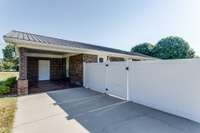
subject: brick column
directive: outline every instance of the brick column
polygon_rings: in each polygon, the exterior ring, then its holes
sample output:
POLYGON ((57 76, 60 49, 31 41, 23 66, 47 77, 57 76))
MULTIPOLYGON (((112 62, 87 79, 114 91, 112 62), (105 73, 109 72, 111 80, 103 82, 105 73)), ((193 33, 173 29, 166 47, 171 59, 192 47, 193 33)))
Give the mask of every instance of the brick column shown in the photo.
POLYGON ((97 55, 81 54, 78 55, 70 56, 69 61, 69 71, 70 83, 72 84, 81 85, 82 87, 83 83, 83 62, 89 63, 93 62, 97 62, 97 55))
POLYGON ((19 48, 19 79, 17 84, 18 90, 18 95, 27 95, 28 93, 28 87, 27 72, 27 62, 26 49, 24 48, 19 48))
POLYGON ((19 79, 17 83, 17 91, 18 95, 27 95, 28 93, 28 80, 21 80, 19 79))
POLYGON ((24 48, 19 48, 19 55, 20 53, 19 60, 19 79, 22 80, 26 80, 27 78, 27 64, 26 49, 24 48))

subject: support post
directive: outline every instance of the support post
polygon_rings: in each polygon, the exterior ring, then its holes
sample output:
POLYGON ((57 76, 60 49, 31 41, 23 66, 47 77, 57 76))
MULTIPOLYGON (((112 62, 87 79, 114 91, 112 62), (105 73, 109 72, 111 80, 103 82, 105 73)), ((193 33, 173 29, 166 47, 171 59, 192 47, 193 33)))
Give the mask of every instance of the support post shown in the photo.
POLYGON ((17 85, 17 89, 18 95, 27 95, 28 93, 28 87, 27 72, 27 62, 26 49, 24 48, 19 48, 19 79, 17 85))

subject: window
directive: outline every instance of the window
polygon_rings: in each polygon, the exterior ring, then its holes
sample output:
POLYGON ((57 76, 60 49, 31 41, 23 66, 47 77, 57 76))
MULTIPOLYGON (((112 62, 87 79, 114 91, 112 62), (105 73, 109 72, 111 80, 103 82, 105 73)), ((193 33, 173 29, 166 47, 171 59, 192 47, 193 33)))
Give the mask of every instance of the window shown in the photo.
POLYGON ((104 61, 104 60, 101 56, 99 59, 99 63, 105 62, 104 61))

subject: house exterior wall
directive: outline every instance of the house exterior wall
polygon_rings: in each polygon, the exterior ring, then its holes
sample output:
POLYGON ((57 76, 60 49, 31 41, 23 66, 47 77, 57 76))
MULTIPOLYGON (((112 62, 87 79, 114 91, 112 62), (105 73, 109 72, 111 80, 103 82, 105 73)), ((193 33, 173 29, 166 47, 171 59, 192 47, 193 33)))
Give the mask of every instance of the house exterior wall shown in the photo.
POLYGON ((54 59, 50 59, 50 80, 61 80, 66 78, 66 58, 52 58, 54 59))
POLYGON ((27 79, 29 80, 30 86, 33 82, 37 82, 39 78, 38 77, 38 58, 36 58, 28 57, 27 60, 28 65, 27 66, 27 71, 28 69, 27 74, 27 79))
POLYGON ((38 68, 39 68, 38 64, 39 60, 49 60, 50 62, 50 80, 58 80, 65 79, 66 77, 66 58, 50 58, 28 57, 27 60, 28 64, 27 65, 28 74, 27 72, 28 77, 27 75, 30 85, 31 85, 35 82, 37 82, 39 78, 38 77, 38 72, 39 72, 38 68))
POLYGON ((125 61, 125 59, 121 57, 109 57, 109 59, 111 62, 124 61, 125 61))
POLYGON ((96 55, 83 54, 79 54, 79 55, 70 56, 69 61, 69 72, 70 82, 73 84, 79 85, 83 85, 83 62, 89 63, 93 62, 97 62, 97 60, 98 56, 96 55))

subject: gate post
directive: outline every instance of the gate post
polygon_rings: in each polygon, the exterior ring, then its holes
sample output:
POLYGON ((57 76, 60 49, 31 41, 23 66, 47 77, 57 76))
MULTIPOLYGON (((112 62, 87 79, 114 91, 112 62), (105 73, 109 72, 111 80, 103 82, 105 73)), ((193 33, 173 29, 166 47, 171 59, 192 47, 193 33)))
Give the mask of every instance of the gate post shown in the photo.
POLYGON ((105 64, 105 93, 106 95, 109 90, 108 87, 107 79, 107 75, 108 71, 107 73, 108 69, 107 71, 109 65, 109 61, 106 61, 105 64))
POLYGON ((86 81, 86 62, 83 62, 83 87, 87 88, 86 81))
POLYGON ((128 71, 126 71, 127 75, 126 73, 127 78, 126 76, 127 91, 127 96, 126 100, 129 101, 130 99, 130 94, 129 81, 129 71, 130 67, 129 64, 130 60, 128 60, 126 64, 126 67, 129 69, 125 69, 128 71))

